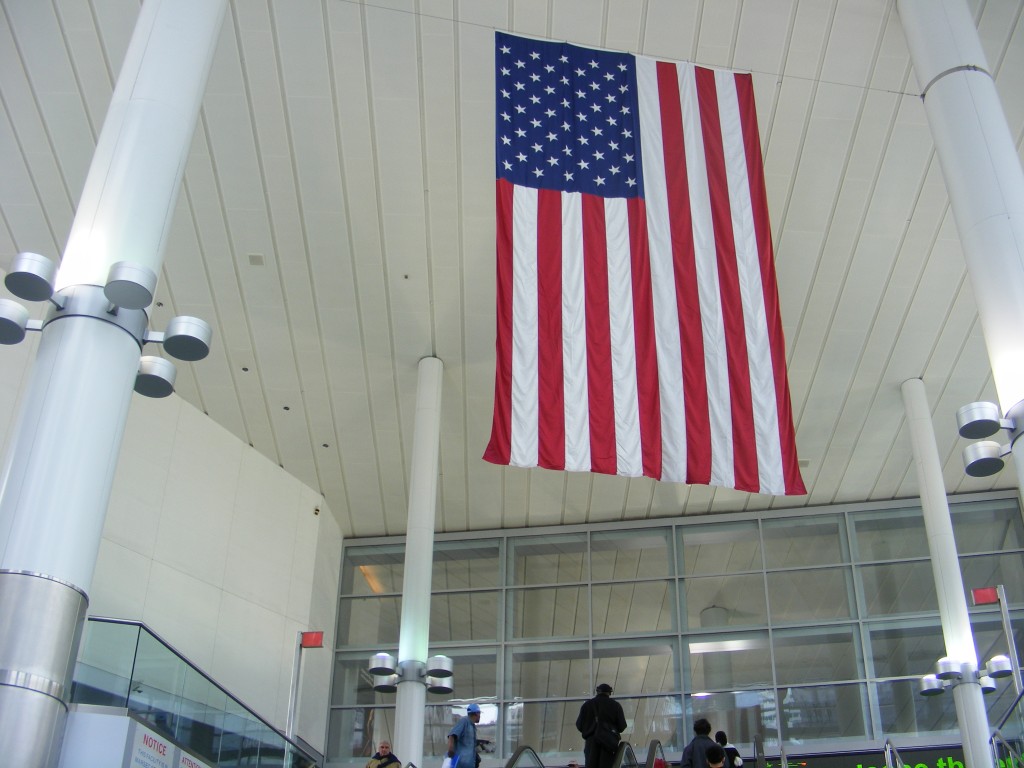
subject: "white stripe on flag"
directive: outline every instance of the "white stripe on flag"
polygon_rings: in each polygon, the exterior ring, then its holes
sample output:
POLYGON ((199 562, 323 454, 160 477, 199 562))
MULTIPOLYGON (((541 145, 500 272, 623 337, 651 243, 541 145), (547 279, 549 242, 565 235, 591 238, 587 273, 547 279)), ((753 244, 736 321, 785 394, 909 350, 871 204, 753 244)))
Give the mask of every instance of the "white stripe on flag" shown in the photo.
POLYGON ((701 122, 694 65, 678 64, 688 182, 693 225, 694 245, 703 336, 711 433, 712 464, 710 485, 734 487, 734 464, 732 440, 732 416, 725 331, 721 308, 721 294, 717 264, 717 254, 701 122))
POLYGON ((759 478, 760 488, 767 493, 785 493, 785 482, 783 472, 775 386, 765 310, 759 258, 751 200, 741 119, 737 97, 735 76, 732 72, 716 71, 716 77, 731 208, 733 219, 739 279, 744 315, 759 478))
POLYGON ((625 476, 639 476, 643 474, 638 403, 635 336, 633 315, 631 254, 627 205, 624 198, 605 199, 605 223, 608 263, 609 308, 613 395, 615 417, 616 473, 625 476))
POLYGON ((538 464, 539 413, 537 266, 537 190, 518 186, 514 189, 513 212, 513 341, 512 347, 511 438, 510 464, 514 466, 531 467, 538 464))
POLYGON ((656 63, 653 59, 638 57, 636 61, 641 135, 641 146, 650 257, 661 415, 662 459, 662 481, 686 482, 687 452, 685 425, 685 405, 682 372, 682 358, 669 219, 667 184, 665 174, 656 63))
POLYGON ((575 471, 589 471, 591 467, 585 314, 582 226, 582 204, 580 193, 562 193, 562 319, 565 431, 565 469, 575 471))

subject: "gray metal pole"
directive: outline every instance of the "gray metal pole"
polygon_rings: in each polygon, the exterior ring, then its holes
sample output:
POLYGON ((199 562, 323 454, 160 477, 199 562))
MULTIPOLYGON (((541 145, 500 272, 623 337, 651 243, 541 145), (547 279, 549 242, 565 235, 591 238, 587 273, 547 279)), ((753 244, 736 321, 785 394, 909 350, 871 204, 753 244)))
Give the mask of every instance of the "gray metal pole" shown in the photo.
POLYGON ((967 768, 990 768, 991 752, 988 741, 990 729, 980 683, 976 675, 978 663, 948 505, 927 397, 923 382, 919 379, 909 379, 902 384, 902 392, 920 493, 925 526, 947 656, 967 666, 963 679, 952 688, 967 768))
POLYGON ((146 0, 141 10, 98 142, 56 281, 56 298, 75 311, 51 313, 43 329, 30 380, 0 478, 0 763, 21 768, 51 768, 59 759, 71 679, 114 473, 139 363, 148 303, 162 264, 168 230, 227 0, 146 0), (124 265, 112 291, 107 279, 114 263, 124 265))
POLYGON ((425 680, 418 675, 426 669, 429 636, 431 584, 439 457, 440 420, 443 364, 439 359, 430 357, 419 361, 416 411, 410 477, 404 577, 398 663, 404 673, 398 684, 396 702, 395 754, 405 764, 423 765, 423 737, 426 696, 425 680))

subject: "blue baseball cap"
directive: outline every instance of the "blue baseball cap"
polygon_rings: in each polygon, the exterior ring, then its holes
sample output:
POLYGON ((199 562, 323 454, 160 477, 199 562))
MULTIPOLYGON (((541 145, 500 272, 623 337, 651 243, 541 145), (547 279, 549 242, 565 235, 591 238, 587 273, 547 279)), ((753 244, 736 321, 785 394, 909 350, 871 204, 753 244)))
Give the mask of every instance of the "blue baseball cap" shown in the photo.
POLYGON ((482 712, 479 705, 475 703, 472 703, 467 706, 467 714, 478 713, 482 712))

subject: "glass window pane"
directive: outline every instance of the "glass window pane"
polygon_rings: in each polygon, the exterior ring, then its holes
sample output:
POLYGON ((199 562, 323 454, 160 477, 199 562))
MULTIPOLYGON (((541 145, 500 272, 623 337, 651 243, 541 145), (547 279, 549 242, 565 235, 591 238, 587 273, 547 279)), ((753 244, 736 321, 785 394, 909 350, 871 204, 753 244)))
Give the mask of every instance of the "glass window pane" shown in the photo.
POLYGON ((563 764, 573 757, 582 765, 583 761, 583 750, 582 737, 574 726, 580 705, 574 701, 540 702, 525 702, 515 701, 506 707, 504 728, 505 732, 505 752, 511 755, 521 746, 529 746, 549 764, 556 755, 565 755, 564 760, 557 760, 563 764))
POLYGON ((760 570, 762 566, 760 539, 756 521, 738 523, 684 526, 680 528, 681 543, 680 550, 681 563, 680 572, 687 576, 705 574, 760 570))
POLYGON ((676 642, 673 638, 632 638, 628 640, 594 642, 595 684, 606 683, 612 686, 616 697, 644 693, 655 693, 680 690, 677 668, 674 662, 676 642))
POLYGON ((957 550, 959 554, 975 552, 989 552, 1024 548, 1024 524, 1016 499, 1008 499, 950 505, 951 514, 957 550))
POLYGON ((401 610, 401 599, 395 595, 387 597, 353 598, 341 598, 339 604, 336 639, 337 647, 362 646, 375 648, 383 644, 394 644, 398 642, 401 610))
POLYGON ((847 562, 848 558, 843 517, 839 515, 790 518, 763 521, 762 526, 766 567, 770 569, 847 562))
POLYGON ((561 637, 584 636, 589 634, 589 617, 586 587, 559 587, 555 588, 520 589, 509 592, 512 610, 511 623, 511 636, 515 638, 530 637, 561 637))
POLYGON ((1009 605, 1024 602, 1024 554, 1007 554, 1005 555, 984 555, 960 557, 960 564, 964 586, 968 602, 970 604, 970 591, 975 588, 1004 584, 1009 605))
POLYGON ((497 649, 492 646, 465 648, 448 648, 431 646, 430 651, 431 655, 439 654, 449 656, 453 661, 453 686, 454 690, 452 694, 428 694, 428 700, 433 701, 450 700, 453 695, 467 701, 475 699, 494 699, 497 693, 497 672, 498 668, 497 649))
MULTIPOLYGON (((374 691, 372 677, 367 670, 372 652, 368 652, 365 656, 352 654, 336 654, 335 660, 331 701, 332 706, 339 706, 343 705, 378 706, 389 702, 388 698, 389 694, 379 694, 374 691)), ((397 648, 383 649, 392 656, 397 656, 397 648)))
POLYGON ((630 580, 665 577, 673 575, 669 534, 669 529, 641 529, 593 533, 591 540, 591 566, 593 580, 630 580))
POLYGON ((762 574, 748 574, 744 575, 689 578, 682 582, 686 617, 686 629, 696 629, 737 626, 765 625, 767 621, 764 578, 762 574))
POLYGON ((689 683, 687 687, 694 692, 733 691, 740 689, 759 688, 772 685, 771 653, 767 631, 702 636, 689 642, 689 683))
POLYGON ((595 585, 592 589, 592 598, 594 609, 594 635, 630 633, 634 634, 670 631, 676 628, 675 615, 676 596, 674 583, 670 581, 652 581, 617 584, 595 585))
POLYGON ((821 629, 815 628, 774 632, 774 645, 777 685, 784 686, 806 683, 821 683, 864 678, 863 664, 859 647, 851 627, 833 627, 821 629))
MULTIPOLYGON (((764 689, 704 695, 686 696, 687 720, 691 724, 699 718, 707 718, 712 724, 714 731, 724 730, 728 736, 729 742, 736 746, 744 760, 744 766, 753 765, 753 744, 756 736, 762 736, 764 745, 770 749, 778 746, 777 725, 778 710, 773 690, 769 688, 764 689)), ((693 735, 691 730, 683 742, 683 747, 693 735)))
POLYGON ((933 737, 940 733, 960 738, 954 699, 953 695, 921 696, 918 692, 918 678, 907 680, 879 681, 876 686, 882 730, 887 736, 900 735, 926 735, 933 737))
POLYGON ((902 559, 929 556, 929 551, 923 516, 920 506, 908 509, 887 510, 856 513, 851 515, 856 546, 859 561, 868 561, 902 559))
POLYGON ((930 612, 938 610, 933 569, 930 561, 921 560, 860 567, 856 570, 862 583, 866 614, 872 616, 930 612))
POLYGON ((481 591, 458 593, 434 593, 431 599, 430 618, 430 642, 446 642, 456 640, 497 640, 499 608, 501 604, 499 592, 481 591))
POLYGON ((509 581, 511 585, 562 584, 588 581, 587 557, 587 543, 585 534, 534 536, 510 539, 509 544, 510 554, 509 581))
POLYGON ((343 595, 377 595, 385 593, 401 593, 404 575, 404 544, 389 544, 387 545, 346 547, 343 553, 339 592, 343 595))
POLYGON ((848 568, 836 568, 773 572, 767 574, 768 599, 772 624, 797 622, 824 621, 847 618, 852 616, 850 574, 848 568))
POLYGON ((921 675, 931 671, 937 659, 945 656, 945 646, 941 627, 936 619, 925 623, 910 625, 895 625, 891 623, 869 626, 870 656, 873 666, 873 676, 878 678, 921 675))
MULTIPOLYGON (((466 707, 470 702, 470 698, 452 700, 443 704, 431 705, 426 708, 423 753, 423 764, 427 766, 439 766, 447 752, 447 736, 451 729, 466 712, 466 707)), ((477 741, 483 744, 485 750, 491 751, 497 743, 497 733, 500 714, 497 704, 492 701, 477 701, 482 713, 476 727, 477 741)), ((406 759, 399 755, 399 759, 406 759)))
POLYGON ((592 696, 589 653, 586 643, 565 643, 556 645, 537 645, 509 648, 506 652, 506 665, 507 673, 505 691, 506 698, 525 699, 560 697, 579 695, 592 696))
POLYGON ((500 539, 491 540, 481 539, 479 540, 440 542, 435 543, 432 571, 432 591, 456 589, 491 588, 499 587, 499 569, 500 539))
POLYGON ((866 689, 863 684, 792 688, 780 692, 782 703, 782 716, 780 720, 783 741, 789 744, 798 743, 805 748, 818 740, 826 743, 817 746, 833 750, 837 749, 836 739, 860 740, 867 736, 866 726, 869 721, 867 705, 866 689))

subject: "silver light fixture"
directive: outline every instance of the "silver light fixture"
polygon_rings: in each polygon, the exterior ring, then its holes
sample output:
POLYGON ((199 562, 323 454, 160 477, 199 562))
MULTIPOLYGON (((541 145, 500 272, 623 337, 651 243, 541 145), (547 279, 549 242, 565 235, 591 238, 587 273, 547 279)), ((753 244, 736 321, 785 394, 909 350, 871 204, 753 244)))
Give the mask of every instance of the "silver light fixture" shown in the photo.
POLYGON ((935 676, 941 680, 947 680, 958 679, 962 677, 962 665, 959 661, 946 657, 942 657, 936 663, 936 669, 935 676))
POLYGON ((5 278, 5 285, 12 294, 24 300, 34 302, 48 300, 53 295, 57 266, 53 261, 42 255, 29 252, 24 252, 16 255, 5 278))
POLYGON ((966 474, 973 477, 988 477, 1001 471, 1005 465, 1004 457, 1011 453, 1013 444, 1024 430, 1024 401, 1018 403, 1009 409, 1005 417, 1001 417, 999 406, 995 403, 979 401, 970 403, 958 409, 956 416, 959 435, 968 439, 980 441, 966 446, 963 451, 963 460, 966 474), (982 439, 996 435, 1001 431, 1009 432, 1009 440, 1007 444, 982 439))
POLYGON ((173 391, 176 378, 176 368, 172 362, 163 358, 155 356, 145 356, 141 358, 134 388, 141 395, 154 398, 161 398, 169 396, 173 391))
POLYGON ((921 677, 919 684, 919 690, 921 695, 926 696, 932 696, 944 693, 944 686, 941 680, 934 674, 929 674, 921 677))
POLYGON ((113 264, 110 269, 104 289, 104 293, 113 305, 130 309, 146 309, 152 302, 157 282, 157 275, 146 266, 132 262, 123 261, 113 264))
POLYGON ((389 654, 381 652, 376 654, 371 657, 368 671, 375 676, 386 676, 395 675, 397 664, 395 657, 389 654))
POLYGON ((0 299, 0 344, 7 345, 19 344, 25 337, 30 314, 22 305, 7 299, 0 299))
POLYGON ((1009 657, 1005 655, 998 655, 991 658, 986 665, 986 672, 989 677, 997 679, 1013 675, 1012 663, 1009 657))

